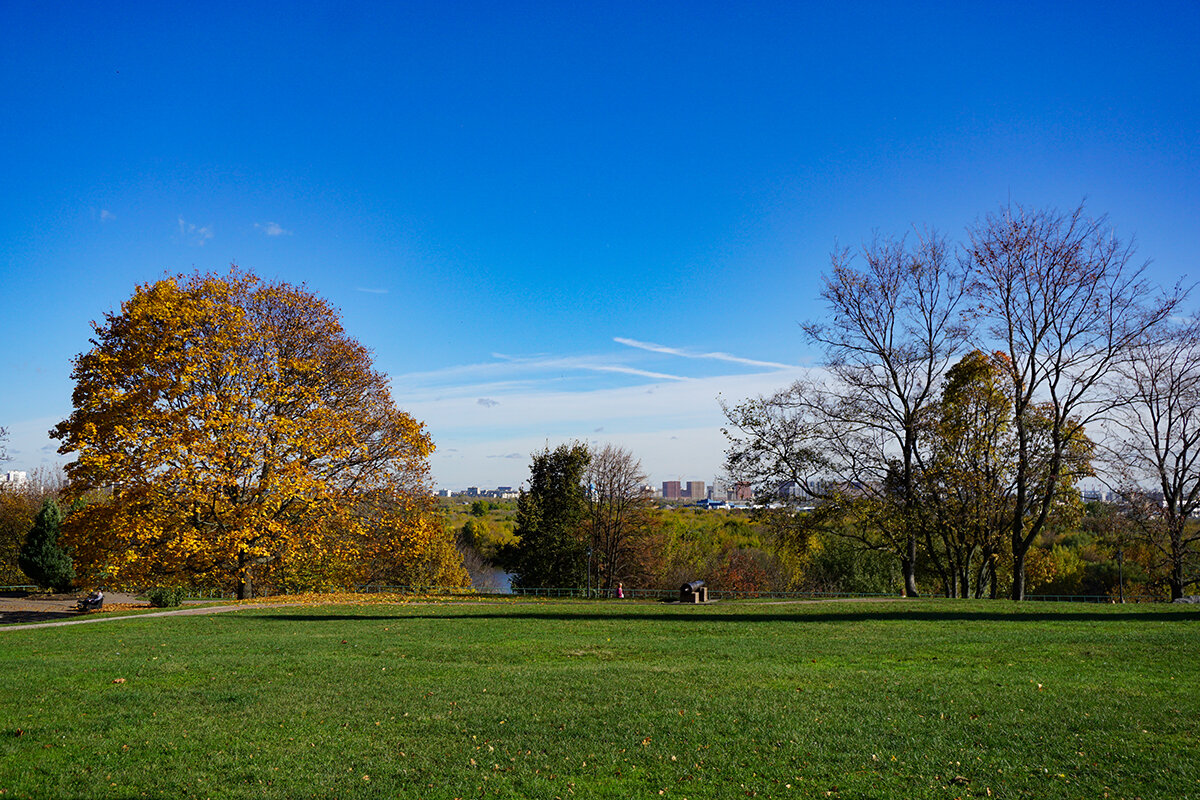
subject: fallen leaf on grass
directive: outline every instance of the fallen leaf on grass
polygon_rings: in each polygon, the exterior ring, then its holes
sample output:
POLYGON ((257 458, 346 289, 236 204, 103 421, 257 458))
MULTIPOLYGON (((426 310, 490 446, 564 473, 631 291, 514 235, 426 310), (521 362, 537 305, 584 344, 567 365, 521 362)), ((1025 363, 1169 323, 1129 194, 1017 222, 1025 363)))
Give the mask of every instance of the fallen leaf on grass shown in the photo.
POLYGON ((115 678, 117 679, 113 679, 112 683, 117 684, 122 684, 126 682, 126 678, 115 678))

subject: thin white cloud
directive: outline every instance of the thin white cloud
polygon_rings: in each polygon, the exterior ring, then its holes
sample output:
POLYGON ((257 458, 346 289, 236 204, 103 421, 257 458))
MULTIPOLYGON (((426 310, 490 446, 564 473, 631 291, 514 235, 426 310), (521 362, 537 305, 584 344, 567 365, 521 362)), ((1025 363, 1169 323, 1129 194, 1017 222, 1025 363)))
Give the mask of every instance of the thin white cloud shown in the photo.
POLYGON ((793 372, 769 372, 699 378, 690 381, 661 383, 653 394, 646 394, 645 383, 625 386, 598 386, 573 390, 554 383, 532 385, 506 393, 473 391, 479 387, 467 385, 437 392, 401 388, 394 395, 402 408, 427 424, 437 439, 447 438, 456 442, 509 434, 580 435, 603 424, 607 432, 685 427, 711 424, 719 428, 724 421, 718 398, 723 397, 734 403, 751 396, 774 393, 809 372, 799 367, 793 372), (479 397, 493 398, 499 405, 486 408, 479 406, 479 397))
POLYGON ((99 214, 99 219, 103 222, 112 220, 116 218, 114 214, 106 209, 102 209, 99 214))
MULTIPOLYGON (((607 443, 626 448, 640 460, 651 484, 666 480, 702 480, 708 483, 723 470, 723 453, 728 444, 718 427, 704 426, 691 428, 655 429, 638 432, 609 432, 588 438, 598 444, 607 443)), ((435 484, 447 488, 518 486, 528 481, 530 454, 539 452, 545 447, 582 439, 582 435, 530 434, 510 436, 500 433, 495 440, 468 443, 453 455, 436 449, 431 458, 435 484)))
POLYGON ((203 247, 208 240, 213 238, 214 234, 210 226, 197 226, 196 224, 187 222, 181 215, 178 219, 179 230, 181 237, 188 243, 194 246, 198 246, 203 247))
POLYGON ((571 369, 618 373, 651 378, 658 380, 685 381, 690 379, 684 376, 643 370, 619 364, 605 363, 591 357, 552 357, 542 356, 524 357, 512 356, 500 353, 492 353, 494 357, 508 364, 532 366, 545 366, 549 368, 558 368, 565 367, 571 369))
POLYGON ((811 368, 711 354, 686 356, 734 363, 721 374, 690 376, 639 369, 630 350, 606 354, 516 356, 493 352, 494 361, 454 366, 427 372, 395 375, 391 382, 398 405, 425 424, 439 447, 430 460, 437 483, 445 487, 513 485, 523 479, 525 456, 551 442, 600 438, 631 447, 649 472, 671 478, 682 470, 706 480, 721 469, 727 443, 720 431, 727 422, 721 410, 721 398, 735 404, 748 397, 772 393, 813 372, 811 368), (521 454, 520 459, 495 457, 500 453, 521 454))
POLYGON ((385 295, 389 293, 389 289, 383 288, 355 287, 355 291, 363 293, 382 295, 385 295))
MULTIPOLYGON (((572 373, 616 373, 667 381, 686 382, 692 379, 683 376, 637 369, 617 363, 613 360, 594 356, 550 356, 516 357, 493 353, 497 361, 448 367, 436 370, 398 375, 393 378, 394 384, 411 387, 450 387, 451 392, 467 384, 474 386, 483 383, 491 386, 540 384, 551 380, 560 380, 572 373)), ((475 391, 475 396, 486 393, 475 391)))
POLYGON ((583 368, 601 372, 608 372, 633 375, 661 380, 682 381, 693 380, 690 378, 664 373, 660 373, 629 367, 605 365, 597 365, 595 366, 588 366, 583 368))
POLYGON ((293 234, 293 231, 285 229, 276 222, 271 222, 259 223, 255 222, 254 227, 263 231, 264 234, 271 237, 282 236, 289 236, 293 234))
POLYGON ((708 359, 740 364, 744 365, 774 369, 791 369, 794 365, 744 358, 721 352, 695 353, 686 350, 653 343, 644 342, 624 337, 614 337, 613 341, 626 346, 657 353, 692 359, 708 359))

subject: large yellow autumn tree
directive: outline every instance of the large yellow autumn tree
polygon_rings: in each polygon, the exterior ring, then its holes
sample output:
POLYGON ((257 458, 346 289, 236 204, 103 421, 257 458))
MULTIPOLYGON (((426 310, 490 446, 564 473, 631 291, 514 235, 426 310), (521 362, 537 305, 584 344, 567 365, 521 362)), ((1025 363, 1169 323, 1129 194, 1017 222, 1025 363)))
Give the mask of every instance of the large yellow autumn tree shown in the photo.
POLYGON ((384 376, 373 370, 369 351, 343 331, 336 309, 302 287, 265 282, 235 267, 227 274, 168 278, 142 286, 95 330, 92 349, 75 360, 74 412, 51 432, 76 459, 66 467, 74 490, 101 497, 71 515, 63 535, 83 575, 103 575, 114 584, 236 584, 238 597, 252 596, 255 582, 290 589, 371 581, 419 585, 459 585, 467 580, 459 555, 436 518, 428 483, 428 456, 434 447, 422 425, 394 405, 384 376))

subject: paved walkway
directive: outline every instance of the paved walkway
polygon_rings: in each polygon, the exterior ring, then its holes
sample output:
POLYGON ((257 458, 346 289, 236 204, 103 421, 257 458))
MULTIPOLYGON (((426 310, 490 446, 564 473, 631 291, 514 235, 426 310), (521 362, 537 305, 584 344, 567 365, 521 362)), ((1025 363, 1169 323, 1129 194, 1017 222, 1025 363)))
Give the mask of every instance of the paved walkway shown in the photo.
MULTIPOLYGON (((254 609, 304 606, 311 604, 300 602, 234 603, 223 605, 203 605, 146 613, 129 613, 135 610, 126 608, 82 614, 74 609, 78 595, 26 595, 22 593, 0 593, 0 633, 12 631, 162 616, 212 614, 254 609)), ((764 605, 782 605, 861 601, 892 602, 897 598, 823 598, 819 599, 759 601, 764 605)), ((117 593, 106 594, 106 603, 148 607, 132 595, 117 593)), ((469 605, 483 601, 464 601, 469 605)), ((212 601, 187 601, 191 603, 203 603, 212 601)))
POLYGON ((148 613, 94 612, 81 616, 76 612, 73 619, 59 619, 51 621, 0 626, 0 632, 14 631, 70 625, 86 624, 121 620, 180 615, 210 614, 273 607, 283 607, 303 605, 299 603, 257 603, 253 604, 239 604, 185 608, 148 613))

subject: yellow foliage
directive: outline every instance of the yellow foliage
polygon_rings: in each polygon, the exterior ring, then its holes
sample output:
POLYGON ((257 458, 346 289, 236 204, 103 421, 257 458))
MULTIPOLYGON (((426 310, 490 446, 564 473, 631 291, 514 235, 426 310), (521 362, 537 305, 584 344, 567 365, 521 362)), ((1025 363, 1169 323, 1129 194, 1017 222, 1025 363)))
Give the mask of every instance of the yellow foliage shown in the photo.
POLYGON ((95 330, 94 348, 75 360, 74 413, 54 430, 64 453, 76 453, 67 470, 75 490, 104 490, 105 498, 70 515, 64 535, 82 568, 118 583, 238 583, 245 594, 252 580, 286 581, 291 575, 308 589, 419 573, 461 583, 466 575, 440 527, 429 525, 428 459, 434 445, 421 424, 394 406, 385 376, 373 370, 369 351, 343 331, 336 311, 309 291, 283 283, 266 283, 235 267, 226 275, 177 276, 142 286, 95 330))
POLYGON ((1032 547, 1027 551, 1025 559, 1025 578, 1027 590, 1032 590, 1050 583, 1059 575, 1059 571, 1064 565, 1061 558, 1056 558, 1052 552, 1038 547, 1032 547))

